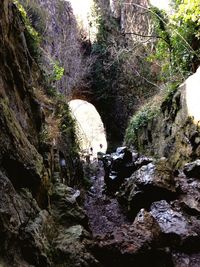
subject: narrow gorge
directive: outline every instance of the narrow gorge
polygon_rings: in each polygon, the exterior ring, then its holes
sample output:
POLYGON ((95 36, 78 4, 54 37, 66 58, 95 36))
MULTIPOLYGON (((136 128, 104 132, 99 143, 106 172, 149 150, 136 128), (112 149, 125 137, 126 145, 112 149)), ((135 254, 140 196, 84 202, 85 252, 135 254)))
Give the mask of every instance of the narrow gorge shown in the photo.
POLYGON ((200 107, 199 103, 200 89, 200 23, 199 19, 200 9, 198 0, 174 0, 162 9, 154 6, 154 1, 142 0, 87 0, 0 0, 0 192, 0 267, 200 267, 200 107))

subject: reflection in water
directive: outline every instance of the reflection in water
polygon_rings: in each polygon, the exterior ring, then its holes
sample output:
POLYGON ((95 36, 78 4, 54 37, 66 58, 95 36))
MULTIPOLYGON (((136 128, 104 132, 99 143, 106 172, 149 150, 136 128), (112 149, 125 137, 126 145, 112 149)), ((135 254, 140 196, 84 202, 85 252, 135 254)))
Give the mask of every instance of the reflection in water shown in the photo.
POLYGON ((188 111, 188 115, 194 118, 194 123, 198 123, 199 120, 200 122, 200 67, 199 67, 196 73, 189 77, 186 81, 186 99, 188 111))
POLYGON ((107 149, 107 143, 106 139, 105 130, 100 116, 95 107, 91 104, 86 101, 81 100, 77 99, 78 100, 73 100, 69 102, 69 105, 74 116, 77 122, 77 134, 79 138, 81 149, 87 153, 93 153, 94 157, 96 155, 98 151, 105 153, 107 149), (92 151, 91 150, 92 147, 92 151))

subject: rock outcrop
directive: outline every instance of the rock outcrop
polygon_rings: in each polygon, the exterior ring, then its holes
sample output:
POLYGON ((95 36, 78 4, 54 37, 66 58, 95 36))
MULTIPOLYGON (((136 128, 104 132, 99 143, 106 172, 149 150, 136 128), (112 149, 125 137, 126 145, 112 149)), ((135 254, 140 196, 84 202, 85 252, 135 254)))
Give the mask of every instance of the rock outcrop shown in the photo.
MULTIPOLYGON (((121 210, 116 199, 100 201, 104 193, 101 181, 95 180, 96 185, 100 181, 101 192, 91 191, 86 206, 91 205, 93 209, 89 216, 98 216, 99 211, 105 214, 100 218, 101 228, 97 231, 95 243, 89 232, 88 220, 85 212, 81 206, 82 196, 78 188, 82 176, 80 162, 74 147, 73 122, 67 114, 68 106, 59 99, 48 99, 44 92, 45 84, 42 73, 30 50, 31 43, 27 41, 27 29, 18 10, 11 0, 1 0, 0 5, 0 75, 0 232, 0 266, 41 267, 53 266, 74 267, 120 266, 157 267, 197 267, 200 262, 200 225, 199 220, 200 208, 199 149, 200 145, 199 114, 188 101, 194 98, 190 93, 198 91, 194 81, 200 81, 198 72, 163 102, 161 114, 147 125, 147 129, 138 129, 138 145, 144 149, 148 147, 157 159, 148 158, 120 147, 114 155, 111 164, 106 165, 106 179, 119 180, 114 191, 118 190, 117 197, 128 212, 130 220, 121 217, 121 210), (52 125, 59 121, 58 128, 53 128, 58 136, 48 136, 47 123, 52 125), (98 207, 95 211, 95 203, 91 197, 97 193, 98 207), (103 231, 104 224, 109 231, 103 231)), ((106 183, 109 191, 113 185, 110 181, 106 183)), ((52 19, 49 28, 56 22, 52 19)), ((55 31, 61 29, 55 27, 55 31)), ((49 3, 54 7, 53 2, 49 3)))
POLYGON ((67 114, 67 104, 59 100, 51 101, 45 94, 45 81, 39 66, 32 56, 30 49, 30 39, 27 43, 27 29, 22 17, 15 4, 10 0, 1 0, 0 5, 0 99, 0 221, 0 265, 5 267, 10 266, 22 267, 35 266, 78 266, 96 266, 97 262, 87 250, 83 240, 90 240, 90 236, 84 228, 88 225, 84 212, 81 208, 77 199, 80 192, 65 185, 66 181, 71 185, 80 183, 77 171, 81 168, 75 150, 72 157, 69 150, 73 148, 75 140, 71 130, 73 127, 72 120, 67 114), (46 129, 48 123, 47 116, 52 118, 51 124, 56 123, 52 114, 59 113, 63 115, 60 123, 60 133, 58 139, 49 138, 46 129), (60 164, 60 160, 64 158, 68 162, 64 169, 60 164), (62 114, 61 109, 66 113, 62 114))
MULTIPOLYGON (((54 89, 66 95, 70 99, 75 93, 76 88, 84 88, 84 84, 83 80, 88 75, 90 63, 88 58, 84 56, 90 46, 88 39, 84 40, 85 36, 83 30, 80 34, 81 29, 80 29, 72 8, 70 1, 55 0, 36 0, 33 2, 29 2, 25 0, 20 0, 27 11, 33 25, 36 29, 41 34, 42 38, 41 46, 42 46, 43 53, 42 60, 43 68, 48 76, 54 81, 54 89), (54 79, 54 66, 57 65, 64 68, 63 76, 61 80, 54 79)), ((81 96, 81 89, 80 89, 79 93, 81 96)))
POLYGON ((198 88, 200 74, 198 69, 197 72, 188 78, 178 89, 171 93, 166 97, 161 105, 161 111, 153 119, 149 121, 145 127, 140 127, 137 131, 137 140, 135 145, 137 146, 139 150, 144 151, 149 154, 161 157, 166 157, 171 165, 175 168, 183 167, 185 163, 193 161, 199 158, 200 154, 200 142, 199 113, 199 105, 197 101, 199 94, 199 86, 198 88))
MULTIPOLYGON (((124 224, 107 234, 98 238, 93 248, 95 257, 106 267, 114 263, 117 266, 124 264, 129 267, 134 265, 143 267, 150 266, 174 266, 179 266, 184 267, 193 264, 198 267, 199 257, 200 238, 199 207, 199 193, 200 183, 198 175, 199 160, 187 164, 181 169, 175 172, 166 158, 157 159, 147 158, 134 152, 130 162, 134 168, 130 177, 124 177, 124 181, 116 195, 118 200, 126 210, 131 223, 124 222, 124 224)), ((123 170, 124 166, 119 164, 117 171, 123 170)), ((112 184, 106 190, 111 190, 112 184)), ((109 159, 108 154, 105 158, 109 159)), ((116 157, 116 153, 112 154, 116 157)), ((112 168, 110 172, 112 176, 112 168)))
POLYGON ((153 202, 157 200, 163 199, 167 199, 169 200, 174 198, 176 192, 175 190, 175 186, 173 174, 171 170, 167 165, 166 159, 162 159, 154 163, 150 163, 143 166, 131 175, 124 184, 118 196, 119 201, 127 206, 129 211, 130 215, 134 217, 139 211, 142 207, 148 209, 153 202))

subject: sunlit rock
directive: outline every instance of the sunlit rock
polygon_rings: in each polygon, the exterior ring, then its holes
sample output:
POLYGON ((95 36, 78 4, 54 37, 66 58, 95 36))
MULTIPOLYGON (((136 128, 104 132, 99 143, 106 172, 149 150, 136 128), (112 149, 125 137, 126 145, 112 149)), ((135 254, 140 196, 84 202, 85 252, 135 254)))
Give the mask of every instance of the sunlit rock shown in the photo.
POLYGON ((196 72, 196 73, 189 77, 186 81, 186 99, 188 111, 189 116, 191 116, 196 124, 197 123, 200 121, 200 107, 199 103, 200 95, 200 67, 199 67, 196 72))
POLYGON ((70 107, 75 118, 77 122, 77 133, 81 148, 82 152, 92 154, 90 155, 95 157, 97 156, 97 152, 101 152, 105 153, 107 149, 107 144, 105 131, 103 123, 100 116, 95 107, 91 104, 89 102, 77 99, 78 100, 73 100, 69 102, 70 107))
POLYGON ((175 185, 173 179, 173 173, 168 164, 166 159, 161 159, 154 164, 150 163, 141 167, 140 169, 133 173, 133 174, 122 186, 118 195, 118 198, 120 202, 127 205, 131 217, 135 217, 135 216, 141 208, 149 208, 152 202, 163 199, 173 199, 175 192, 175 185))

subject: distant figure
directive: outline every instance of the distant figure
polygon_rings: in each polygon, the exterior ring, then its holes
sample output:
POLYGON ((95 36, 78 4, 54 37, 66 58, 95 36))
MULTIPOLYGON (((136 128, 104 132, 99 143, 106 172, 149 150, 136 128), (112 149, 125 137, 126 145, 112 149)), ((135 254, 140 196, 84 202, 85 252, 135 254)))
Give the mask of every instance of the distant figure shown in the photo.
POLYGON ((60 161, 60 164, 61 168, 67 167, 66 166, 66 162, 64 158, 63 157, 60 161))
POLYGON ((90 160, 93 160, 93 149, 94 148, 90 147, 90 151, 89 156, 90 154, 90 160))
POLYGON ((88 164, 90 164, 90 155, 86 155, 85 157, 87 165, 88 164))
POLYGON ((101 144, 99 145, 100 149, 98 153, 97 151, 97 158, 99 163, 102 161, 104 153, 102 151, 103 145, 101 144))
POLYGON ((67 168, 66 164, 66 160, 63 158, 60 159, 61 174, 61 182, 64 183, 65 183, 65 178, 67 178, 67 170, 66 166, 67 168))

